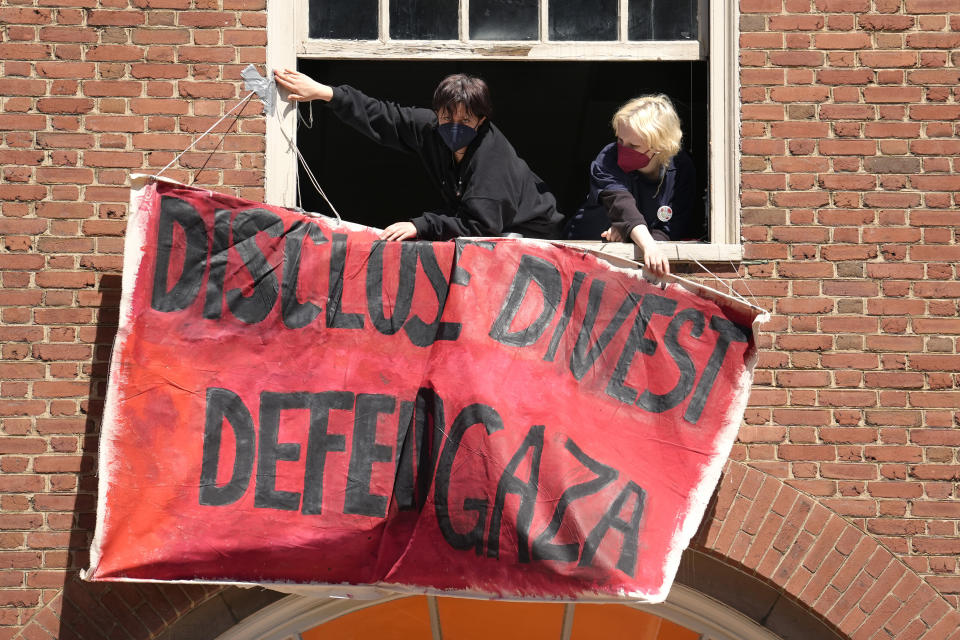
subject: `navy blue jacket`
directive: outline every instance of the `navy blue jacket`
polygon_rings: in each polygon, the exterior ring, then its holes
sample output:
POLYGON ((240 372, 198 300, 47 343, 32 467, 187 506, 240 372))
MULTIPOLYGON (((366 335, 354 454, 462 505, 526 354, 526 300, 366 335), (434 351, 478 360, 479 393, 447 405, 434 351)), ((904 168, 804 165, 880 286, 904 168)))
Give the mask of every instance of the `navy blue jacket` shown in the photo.
POLYGON ((520 157, 506 138, 488 119, 478 128, 478 136, 469 144, 462 162, 456 163, 452 152, 445 144, 437 131, 437 117, 430 109, 405 107, 372 98, 346 84, 334 88, 329 107, 338 118, 372 140, 384 146, 418 155, 431 181, 440 191, 444 206, 442 211, 425 212, 411 220, 417 230, 417 238, 424 240, 444 240, 462 236, 497 236, 513 233, 535 238, 558 238, 561 230, 562 216, 557 210, 555 197, 520 157))
POLYGON ((611 226, 617 227, 627 242, 633 227, 644 223, 656 240, 679 240, 685 237, 695 201, 696 170, 690 155, 681 150, 661 173, 662 180, 650 181, 638 171, 625 172, 617 164, 617 144, 611 143, 604 147, 590 166, 590 189, 586 201, 567 227, 567 238, 600 239, 600 234, 611 226), (661 220, 657 211, 662 207, 669 207, 671 214, 668 221, 661 220))

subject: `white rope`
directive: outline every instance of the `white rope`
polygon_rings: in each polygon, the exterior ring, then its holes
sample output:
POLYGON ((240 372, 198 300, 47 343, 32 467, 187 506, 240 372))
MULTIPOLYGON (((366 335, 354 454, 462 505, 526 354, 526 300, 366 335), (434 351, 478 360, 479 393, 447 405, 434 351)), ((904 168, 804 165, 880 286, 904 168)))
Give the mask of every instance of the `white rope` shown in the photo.
MULTIPOLYGON (((725 281, 713 273, 696 258, 692 258, 695 263, 702 269, 714 278, 716 281, 724 283, 727 287, 731 294, 746 304, 753 306, 757 306, 754 305, 744 297, 725 281)), ((743 278, 738 275, 742 281, 743 278)))
MULTIPOLYGON (((289 147, 295 152, 299 162, 314 187, 324 200, 336 217, 338 226, 343 222, 341 217, 337 210, 326 195, 294 141, 287 134, 283 125, 284 124, 278 109, 275 112, 277 118, 280 123, 280 131, 288 143, 289 147)), ((303 203, 300 200, 300 183, 298 174, 297 182, 298 205, 303 203)), ((297 110, 299 117, 299 109, 296 102, 291 103, 297 110)), ((312 120, 312 106, 311 108, 311 122, 312 120)))
MULTIPOLYGON (((322 197, 336 217, 338 226, 343 222, 340 215, 324 192, 301 153, 294 142, 285 132, 278 108, 275 113, 280 123, 280 130, 290 147, 295 152, 300 163, 314 187, 322 197)), ((246 97, 226 113, 160 170, 154 175, 159 177, 185 154, 189 151, 237 109, 243 107, 257 92, 252 90, 246 97)), ((306 128, 312 128, 313 123, 312 104, 310 110, 310 123, 304 122, 306 128)), ((299 176, 298 175, 297 186, 298 205, 301 204, 299 176)), ((297 103, 293 103, 295 108, 297 103)), ((300 116, 298 108, 298 118, 300 116)))
POLYGON ((238 108, 246 104, 256 92, 252 91, 241 101, 219 119, 199 137, 196 139, 186 148, 157 173, 154 175, 159 176, 177 161, 183 155, 192 148, 238 108))
POLYGON ((749 287, 748 280, 739 275, 739 270, 737 269, 732 261, 730 261, 731 266, 738 274, 739 279, 744 285, 748 293, 753 301, 754 306, 759 306, 756 300, 756 296, 752 292, 749 287))

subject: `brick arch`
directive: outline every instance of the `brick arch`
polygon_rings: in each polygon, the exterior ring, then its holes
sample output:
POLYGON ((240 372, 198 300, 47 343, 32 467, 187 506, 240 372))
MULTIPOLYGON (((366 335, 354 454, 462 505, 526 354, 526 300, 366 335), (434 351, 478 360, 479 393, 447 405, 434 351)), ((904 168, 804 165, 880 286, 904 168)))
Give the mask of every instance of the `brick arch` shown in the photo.
MULTIPOLYGON (((802 613, 811 613, 851 640, 885 639, 912 640, 960 640, 960 614, 932 587, 877 540, 814 499, 778 479, 739 462, 729 461, 710 508, 685 560, 692 579, 685 578, 683 564, 678 580, 696 589, 704 573, 704 563, 688 557, 703 553, 764 583, 768 591, 784 594, 798 605, 802 613)), ((263 589, 243 589, 196 585, 160 585, 141 583, 87 583, 74 576, 69 579, 63 590, 40 607, 14 639, 59 638, 114 638, 116 633, 137 640, 156 638, 206 638, 214 628, 219 633, 283 595, 263 589)), ((721 575, 721 587, 708 594, 739 610, 744 608, 725 597, 723 586, 730 584, 731 574, 721 575)), ((756 620, 777 632, 767 615, 753 615, 756 620)))
POLYGON ((960 613, 917 573, 871 535, 812 498, 775 477, 736 461, 728 461, 714 500, 691 547, 719 558, 725 563, 759 578, 788 596, 851 640, 884 639, 960 640, 960 613))
POLYGON ((70 572, 62 588, 35 610, 13 639, 33 640, 54 638, 61 640, 120 637, 141 640, 152 638, 197 608, 218 597, 224 589, 219 586, 140 583, 91 583, 81 580, 77 572, 70 572))
POLYGON ((260 588, 243 588, 214 585, 167 584, 123 582, 115 583, 91 583, 83 581, 73 572, 60 591, 40 606, 14 636, 12 640, 95 640, 110 638, 124 638, 128 640, 147 640, 159 638, 204 639, 214 637, 260 609, 283 597, 281 593, 260 588))

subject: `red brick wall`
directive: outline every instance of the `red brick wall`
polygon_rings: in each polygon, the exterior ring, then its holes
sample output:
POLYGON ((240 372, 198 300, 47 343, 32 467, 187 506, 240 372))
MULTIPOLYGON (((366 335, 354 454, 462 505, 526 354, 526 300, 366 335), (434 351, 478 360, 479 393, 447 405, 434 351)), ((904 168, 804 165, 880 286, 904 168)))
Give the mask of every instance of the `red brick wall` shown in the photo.
POLYGON ((960 258, 957 230, 960 219, 960 140, 960 7, 955 0, 741 0, 742 217, 749 288, 774 314, 766 334, 754 392, 734 458, 787 481, 878 539, 956 605, 960 588, 958 524, 959 520, 960 371, 957 264, 960 258))
MULTIPOLYGON (((864 619, 832 617, 827 564, 793 551, 823 530, 778 512, 776 483, 760 495, 737 479, 699 544, 766 579, 855 637, 936 636, 960 595, 958 375, 960 371, 957 267, 960 109, 960 19, 955 0, 741 0, 742 216, 745 258, 738 287, 775 313, 764 334, 754 394, 732 459, 767 475, 752 484, 783 481, 841 520, 847 531, 889 551, 898 571, 947 597, 944 610, 917 607, 903 586, 901 608, 862 611, 864 619), (753 566, 734 549, 760 548, 768 540, 788 540, 768 527, 807 527, 779 547, 785 560, 753 566), (813 576, 796 588, 775 570, 799 557, 813 576), (757 526, 725 514, 747 500, 757 526)), ((238 78, 242 66, 265 61, 265 0, 0 0, 0 340, 0 638, 149 637, 212 596, 216 589, 133 585, 97 586, 77 582, 92 532, 96 482, 93 474, 108 354, 116 322, 128 171, 157 171, 245 95, 238 78)), ((255 100, 203 170, 199 170, 221 137, 209 137, 164 175, 263 200, 264 123, 255 100)), ((853 556, 838 593, 889 574, 875 569, 856 575, 853 556)), ((833 554, 862 548, 848 532, 833 554)))
MULTIPOLYGON (((93 474, 108 355, 116 323, 129 171, 158 171, 245 95, 238 72, 250 62, 261 66, 265 59, 265 0, 1 0, 0 5, 0 233, 0 340, 0 639, 11 638, 33 621, 24 637, 146 637, 208 597, 215 590, 147 585, 89 586, 75 581, 76 571, 84 567, 94 519, 96 479, 93 474)), ((198 171, 221 137, 209 136, 164 176, 231 191, 255 200, 263 200, 264 123, 255 100, 202 172, 198 171)))

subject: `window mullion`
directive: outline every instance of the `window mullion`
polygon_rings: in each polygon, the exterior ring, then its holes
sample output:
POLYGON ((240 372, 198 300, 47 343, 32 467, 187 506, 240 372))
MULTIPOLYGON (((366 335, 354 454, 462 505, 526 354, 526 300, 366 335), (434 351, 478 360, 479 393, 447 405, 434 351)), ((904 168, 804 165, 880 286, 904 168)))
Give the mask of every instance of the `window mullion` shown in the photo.
POLYGON ((539 0, 539 38, 540 42, 547 42, 549 39, 549 4, 548 0, 539 0))
POLYGON ((387 43, 390 39, 390 21, 389 0, 379 0, 379 28, 378 30, 379 38, 378 38, 381 43, 387 43))
POLYGON ((429 595, 431 596, 426 596, 428 605, 428 609, 431 628, 431 634, 432 640, 443 640, 442 625, 439 614, 439 609, 436 596, 429 595))
POLYGON ((619 0, 618 15, 618 42, 626 42, 628 39, 628 22, 629 0, 619 0))
POLYGON ((469 0, 459 0, 459 41, 466 43, 469 39, 469 0))
POLYGON ((570 640, 572 633, 574 614, 574 609, 576 605, 573 603, 568 603, 564 605, 564 611, 560 636, 560 640, 570 640))

